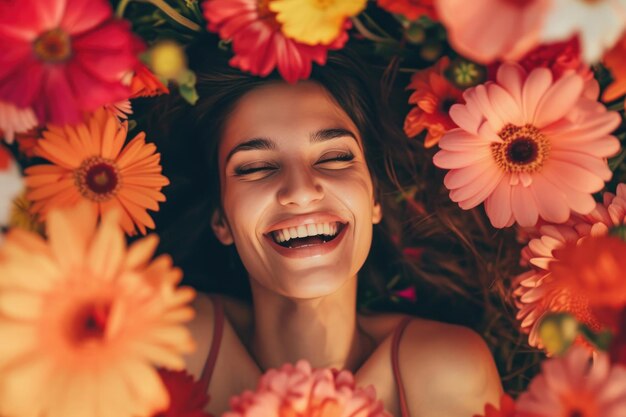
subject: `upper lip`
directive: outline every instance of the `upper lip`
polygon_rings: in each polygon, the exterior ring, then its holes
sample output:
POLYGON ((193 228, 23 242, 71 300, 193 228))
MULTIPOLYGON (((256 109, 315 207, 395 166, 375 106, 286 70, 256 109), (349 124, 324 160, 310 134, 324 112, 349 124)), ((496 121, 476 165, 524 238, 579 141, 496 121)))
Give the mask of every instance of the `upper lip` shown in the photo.
POLYGON ((349 222, 338 215, 326 212, 318 212, 316 213, 312 213, 290 216, 290 217, 281 219, 267 228, 265 234, 268 234, 275 231, 288 228, 301 226, 310 224, 327 223, 337 222, 345 224, 349 222))

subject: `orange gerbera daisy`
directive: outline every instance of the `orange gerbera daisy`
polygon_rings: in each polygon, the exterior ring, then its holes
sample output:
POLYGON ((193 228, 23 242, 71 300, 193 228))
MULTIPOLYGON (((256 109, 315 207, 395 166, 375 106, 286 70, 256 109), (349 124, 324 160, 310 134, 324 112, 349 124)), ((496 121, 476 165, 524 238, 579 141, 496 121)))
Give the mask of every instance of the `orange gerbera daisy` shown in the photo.
POLYGON ((82 199, 91 202, 94 214, 99 216, 115 208, 123 209, 121 220, 124 230, 129 234, 135 234, 137 227, 142 234, 146 234, 146 228, 155 228, 154 222, 146 210, 159 210, 158 202, 165 202, 165 196, 159 191, 170 182, 161 174, 160 157, 154 145, 145 143, 145 135, 142 131, 124 147, 128 126, 126 122, 120 124, 114 115, 102 109, 94 114, 88 122, 74 126, 57 127, 51 125, 37 144, 36 154, 51 161, 55 165, 36 165, 26 169, 27 198, 33 201, 32 211, 45 218, 50 209, 75 204, 82 199))
POLYGON ((377 2, 378 6, 392 13, 400 14, 411 20, 416 20, 422 16, 426 16, 433 20, 437 20, 437 16, 434 4, 434 0, 378 0, 377 2))
POLYGON ((151 97, 163 94, 169 94, 169 90, 145 65, 139 64, 135 70, 130 86, 132 94, 130 98, 145 97, 151 97))
POLYGON ((443 75, 450 64, 449 57, 443 57, 433 67, 417 72, 412 76, 411 81, 407 89, 415 90, 409 98, 409 103, 417 105, 409 113, 405 120, 404 129, 407 136, 412 137, 420 133, 425 129, 429 129, 425 141, 425 147, 429 148, 435 146, 447 131, 458 126, 449 117, 449 109, 454 104, 463 102, 462 91, 457 88, 443 75))
POLYGON ((619 238, 611 236, 594 236, 583 239, 579 244, 570 243, 555 251, 555 256, 559 258, 560 262, 551 263, 549 268, 555 283, 569 289, 573 293, 586 298, 597 316, 601 318, 604 324, 616 326, 620 312, 626 305, 626 281, 623 274, 626 270, 626 243, 619 238))
POLYGON ((50 211, 46 225, 48 241, 33 233, 18 229, 10 230, 0 252, 0 401, 0 415, 8 417, 133 417, 150 415, 169 406, 169 397, 155 367, 161 365, 175 370, 185 367, 182 355, 194 350, 194 343, 184 323, 193 317, 194 311, 188 304, 196 294, 190 287, 177 287, 182 277, 181 271, 173 266, 168 255, 151 260, 159 239, 152 234, 127 248, 116 210, 107 212, 98 228, 87 202, 68 209, 50 211))
POLYGON ((604 55, 603 63, 611 72, 614 81, 604 90, 602 98, 605 101, 612 101, 626 94, 626 36, 617 43, 615 47, 604 55))
MULTIPOLYGON (((551 270, 561 261, 561 254, 559 250, 568 244, 576 244, 591 236, 606 236, 611 227, 626 224, 626 184, 619 184, 616 194, 605 192, 603 203, 597 203, 595 209, 588 215, 573 215, 566 224, 542 224, 522 252, 523 263, 530 266, 530 270, 516 277, 513 283, 515 302, 519 309, 517 317, 521 322, 522 330, 529 333, 529 345, 543 348, 539 335, 539 326, 543 317, 552 312, 566 312, 575 316, 577 320, 598 331, 602 326, 603 322, 589 302, 589 296, 579 291, 573 291, 570 287, 555 279, 551 270)), ((581 262, 589 260, 589 255, 581 256, 581 262)))

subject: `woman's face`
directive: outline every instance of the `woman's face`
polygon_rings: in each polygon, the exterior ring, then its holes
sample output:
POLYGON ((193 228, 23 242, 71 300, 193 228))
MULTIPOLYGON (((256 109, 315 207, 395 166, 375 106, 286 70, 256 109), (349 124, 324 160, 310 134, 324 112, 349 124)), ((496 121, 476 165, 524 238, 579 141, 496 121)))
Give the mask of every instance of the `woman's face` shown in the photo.
POLYGON ((254 89, 240 99, 226 123, 218 152, 223 214, 213 216, 213 229, 223 244, 234 243, 251 279, 267 289, 288 297, 303 299, 319 297, 332 293, 356 275, 366 259, 371 244, 373 224, 380 221, 381 209, 374 199, 373 185, 364 155, 362 139, 353 122, 322 86, 312 82, 303 82, 293 86, 277 82, 254 89))

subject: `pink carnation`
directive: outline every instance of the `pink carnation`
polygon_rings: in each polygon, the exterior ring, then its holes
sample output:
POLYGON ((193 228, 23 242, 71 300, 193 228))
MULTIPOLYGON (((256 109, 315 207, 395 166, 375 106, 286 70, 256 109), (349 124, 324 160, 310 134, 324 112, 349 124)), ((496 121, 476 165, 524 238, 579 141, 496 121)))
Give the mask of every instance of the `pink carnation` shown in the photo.
POLYGON ((587 236, 605 236, 611 227, 626 224, 626 184, 619 184, 616 194, 604 193, 603 202, 597 203, 593 211, 587 215, 573 215, 566 224, 543 224, 531 234, 535 236, 522 251, 522 264, 530 266, 530 270, 517 276, 513 282, 513 292, 518 310, 517 317, 521 322, 522 330, 529 334, 529 345, 541 348, 543 345, 539 337, 539 324, 545 315, 552 312, 567 312, 574 315, 579 321, 597 330, 603 326, 591 309, 588 300, 583 297, 574 295, 562 286, 556 285, 549 271, 549 263, 558 261, 553 252, 570 242, 578 242, 587 236))
POLYGON ((362 417, 392 417, 384 409, 381 401, 376 399, 375 389, 371 386, 364 388, 356 388, 353 375, 347 371, 338 371, 326 369, 312 369, 308 362, 301 360, 296 365, 286 364, 277 370, 271 369, 262 376, 255 391, 246 391, 239 396, 235 396, 231 400, 232 411, 227 412, 221 417, 362 417))
POLYGON ((133 37, 128 22, 115 19, 110 3, 106 0, 20 0, 0 2, 0 42, 2 49, 0 56, 0 100, 11 103, 20 108, 33 108, 40 124, 54 123, 58 124, 75 123, 81 121, 82 113, 129 97, 130 89, 122 83, 123 75, 133 70, 138 62, 136 55, 137 39, 133 37))
POLYGON ((615 112, 610 112, 601 104, 584 94, 585 80, 580 75, 570 72, 555 81, 551 69, 537 68, 528 73, 520 65, 505 63, 498 70, 496 82, 488 82, 465 91, 464 96, 466 103, 453 105, 450 111, 451 119, 460 127, 448 131, 439 142, 441 150, 434 157, 435 166, 449 170, 443 183, 450 191, 450 198, 464 209, 470 209, 484 202, 487 214, 494 227, 503 228, 516 222, 525 227, 535 226, 540 218, 547 222, 564 223, 572 212, 588 214, 595 208, 595 202, 591 194, 600 191, 612 176, 606 158, 616 154, 620 148, 619 140, 610 134, 620 123, 620 116, 615 112))

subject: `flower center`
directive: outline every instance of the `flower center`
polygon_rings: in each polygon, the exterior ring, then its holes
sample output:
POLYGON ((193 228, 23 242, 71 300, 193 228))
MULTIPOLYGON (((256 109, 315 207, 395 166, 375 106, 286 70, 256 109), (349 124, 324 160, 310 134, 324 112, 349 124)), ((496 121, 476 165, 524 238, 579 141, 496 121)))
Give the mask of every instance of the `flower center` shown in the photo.
POLYGON ((281 30, 281 25, 276 19, 276 13, 270 10, 269 6, 270 0, 257 0, 257 10, 260 20, 264 20, 268 24, 272 30, 279 31, 281 30))
POLYGON ((34 41, 34 52, 43 62, 61 62, 67 60, 71 55, 72 50, 71 45, 71 39, 69 35, 61 29, 57 28, 43 33, 34 41))
POLYGON ((504 141, 500 143, 492 143, 491 148, 492 154, 499 167, 509 173, 533 173, 539 171, 542 167, 550 151, 550 143, 540 131, 535 127, 529 124, 520 127, 508 123, 498 134, 504 141))
POLYGON ((108 200, 116 195, 120 185, 120 180, 119 171, 114 161, 100 157, 91 157, 83 162, 79 168, 75 172, 75 182, 81 194, 86 198, 96 202, 102 202, 108 200))
POLYGON ((111 309, 110 303, 96 302, 84 304, 77 310, 69 327, 69 338, 72 343, 79 346, 91 341, 95 341, 103 339, 106 333, 108 323, 111 309))

